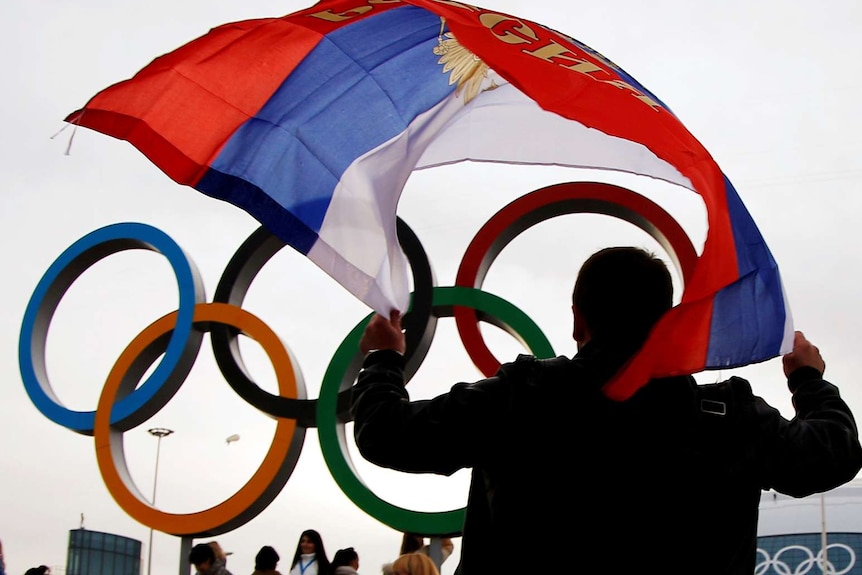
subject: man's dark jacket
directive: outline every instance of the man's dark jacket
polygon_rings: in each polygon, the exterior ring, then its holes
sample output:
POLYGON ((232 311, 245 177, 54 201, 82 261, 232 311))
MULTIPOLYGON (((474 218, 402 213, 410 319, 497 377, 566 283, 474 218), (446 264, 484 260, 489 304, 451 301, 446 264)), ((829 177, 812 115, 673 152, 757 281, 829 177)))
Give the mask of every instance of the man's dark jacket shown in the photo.
POLYGON ((409 402, 403 379, 403 357, 388 349, 367 355, 353 391, 351 407, 356 444, 364 458, 378 465, 407 472, 451 474, 462 468, 473 468, 457 574, 470 575, 515 573, 660 574, 754 574, 759 497, 764 488, 799 497, 834 488, 852 479, 862 467, 862 454, 854 418, 836 388, 814 368, 799 368, 787 380, 797 415, 790 421, 752 392, 748 382, 739 378, 699 387, 691 376, 652 380, 626 402, 607 400, 600 388, 623 362, 593 341, 572 358, 539 360, 527 355, 501 367, 496 376, 473 383, 460 383, 435 399, 409 402))

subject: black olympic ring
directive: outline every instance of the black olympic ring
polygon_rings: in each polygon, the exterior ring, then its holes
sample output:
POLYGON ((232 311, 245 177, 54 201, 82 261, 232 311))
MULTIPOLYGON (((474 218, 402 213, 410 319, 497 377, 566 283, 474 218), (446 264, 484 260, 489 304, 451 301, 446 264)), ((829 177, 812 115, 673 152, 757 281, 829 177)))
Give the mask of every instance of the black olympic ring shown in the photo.
MULTIPOLYGON (((258 409, 272 416, 295 419, 300 427, 317 427, 317 401, 305 398, 304 382, 298 385, 299 397, 295 399, 272 394, 259 387, 248 374, 240 353, 236 328, 217 323, 211 329, 211 342, 216 361, 226 380, 238 395, 258 409)), ((406 373, 408 380, 416 372, 426 356, 436 329, 437 316, 432 313, 432 291, 436 281, 424 248, 413 231, 402 219, 397 218, 398 239, 412 270, 414 290, 411 297, 410 307, 403 317, 407 346, 406 355, 407 360, 406 373)), ((263 227, 259 227, 237 250, 222 274, 213 298, 214 302, 227 303, 241 307, 249 286, 263 266, 286 244, 263 227)), ((337 411, 340 421, 348 422, 349 390, 338 395, 337 411)), ((357 372, 362 359, 358 350, 347 370, 351 373, 357 372)))

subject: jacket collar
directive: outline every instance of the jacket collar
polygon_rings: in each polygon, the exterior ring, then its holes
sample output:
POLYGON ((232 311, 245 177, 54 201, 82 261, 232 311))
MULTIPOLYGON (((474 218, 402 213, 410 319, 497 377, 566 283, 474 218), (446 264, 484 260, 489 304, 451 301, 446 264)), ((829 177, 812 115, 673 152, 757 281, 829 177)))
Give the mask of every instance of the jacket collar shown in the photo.
MULTIPOLYGON (((594 339, 582 346, 572 361, 589 375, 587 380, 594 389, 599 389, 619 371, 638 349, 638 346, 613 344, 594 339)), ((662 396, 677 396, 681 393, 688 395, 696 384, 691 376, 679 376, 652 380, 642 387, 633 397, 649 397, 656 399, 662 396), (681 392, 683 387, 690 391, 681 392)))

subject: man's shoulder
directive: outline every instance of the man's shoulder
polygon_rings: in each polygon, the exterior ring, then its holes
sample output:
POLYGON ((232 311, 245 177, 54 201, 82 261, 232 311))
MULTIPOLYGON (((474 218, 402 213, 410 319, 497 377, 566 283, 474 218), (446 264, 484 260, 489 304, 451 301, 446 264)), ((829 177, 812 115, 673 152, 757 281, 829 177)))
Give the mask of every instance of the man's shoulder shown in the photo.
POLYGON ((513 363, 515 364, 531 366, 535 368, 544 369, 557 369, 570 367, 572 363, 572 359, 563 355, 550 358, 540 358, 534 355, 526 354, 519 354, 513 363))
POLYGON ((572 369, 572 360, 564 356, 559 356, 552 358, 539 358, 533 355, 521 354, 513 361, 500 367, 500 372, 508 378, 514 378, 528 385, 537 385, 544 381, 552 381, 564 376, 572 369))
POLYGON ((734 376, 726 380, 714 383, 706 384, 698 384, 695 388, 703 411, 704 404, 717 403, 727 405, 740 403, 742 401, 749 401, 753 396, 751 385, 747 380, 736 376, 734 376))
POLYGON ((755 424, 758 410, 757 399, 754 395, 750 383, 745 379, 735 376, 723 381, 709 384, 700 384, 695 386, 696 398, 696 407, 700 420, 706 429, 726 429, 730 426, 741 431, 755 424))

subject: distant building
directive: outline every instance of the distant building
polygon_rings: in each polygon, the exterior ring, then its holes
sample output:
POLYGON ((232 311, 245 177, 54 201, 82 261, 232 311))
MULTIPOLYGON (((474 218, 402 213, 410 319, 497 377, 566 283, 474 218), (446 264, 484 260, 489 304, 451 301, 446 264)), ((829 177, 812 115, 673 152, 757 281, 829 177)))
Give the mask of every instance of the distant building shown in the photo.
POLYGON ((758 530, 758 545, 755 575, 821 575, 825 574, 862 575, 862 483, 855 481, 829 492, 796 499, 772 492, 764 492, 761 497, 758 530))
POLYGON ((140 541, 114 534, 82 529, 78 529, 69 531, 69 540, 65 575, 140 575, 142 559, 141 550, 143 545, 140 541))

